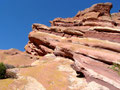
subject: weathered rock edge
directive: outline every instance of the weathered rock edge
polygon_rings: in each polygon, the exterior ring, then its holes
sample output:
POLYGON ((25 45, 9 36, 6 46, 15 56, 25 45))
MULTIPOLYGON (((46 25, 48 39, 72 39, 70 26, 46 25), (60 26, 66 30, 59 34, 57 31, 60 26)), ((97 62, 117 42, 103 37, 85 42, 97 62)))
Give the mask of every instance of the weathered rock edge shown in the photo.
POLYGON ((120 13, 112 14, 110 14, 110 9, 112 8, 112 4, 110 3, 99 3, 101 4, 96 4, 91 7, 86 9, 83 11, 79 11, 78 13, 75 17, 71 18, 64 18, 66 19, 61 18, 57 18, 52 21, 50 21, 51 25, 51 27, 46 26, 41 24, 33 24, 32 27, 33 31, 29 33, 29 41, 27 45, 25 47, 26 52, 32 55, 39 56, 43 56, 49 53, 53 53, 54 55, 69 58, 75 62, 72 66, 76 71, 81 72, 85 75, 85 77, 88 82, 93 81, 94 81, 102 85, 107 87, 111 90, 119 90, 120 88, 120 77, 117 72, 109 68, 110 67, 115 63, 120 65, 120 17, 120 13))

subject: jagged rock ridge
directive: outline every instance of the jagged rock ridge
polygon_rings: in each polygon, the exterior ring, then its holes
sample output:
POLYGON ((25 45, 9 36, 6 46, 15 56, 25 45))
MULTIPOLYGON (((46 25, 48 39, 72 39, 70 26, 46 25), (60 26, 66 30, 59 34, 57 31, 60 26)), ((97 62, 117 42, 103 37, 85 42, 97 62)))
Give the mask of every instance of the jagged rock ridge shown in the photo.
POLYGON ((19 88, 27 90, 31 88, 31 90, 35 89, 40 88, 40 90, 55 90, 59 88, 61 90, 116 90, 120 90, 120 79, 119 70, 120 68, 116 67, 118 69, 116 70, 113 69, 114 65, 119 66, 120 64, 120 13, 116 13, 110 14, 110 11, 112 7, 112 3, 101 3, 91 6, 91 7, 77 13, 78 14, 71 18, 57 18, 52 21, 50 21, 51 25, 50 27, 40 24, 33 24, 32 27, 33 31, 29 33, 29 41, 25 48, 25 52, 20 52, 13 49, 8 51, 1 51, 1 55, 0 60, 6 63, 11 64, 17 67, 25 67, 20 69, 18 74, 17 74, 19 78, 11 84, 9 85, 14 85, 19 88), (18 64, 11 62, 11 58, 15 58, 14 60, 20 64, 18 64), (17 59, 19 57, 27 59, 21 61, 17 59), (81 75, 78 78, 76 72, 81 75), (10 59, 6 61, 6 60, 9 56, 10 59), (32 80, 35 84, 31 83, 32 80))
POLYGON ((60 56, 72 59, 74 62, 73 67, 76 71, 84 73, 85 77, 89 81, 87 82, 94 81, 102 85, 103 85, 112 90, 114 89, 115 90, 120 89, 120 77, 117 72, 109 68, 110 67, 115 63, 120 65, 120 23, 119 19, 120 17, 120 13, 112 14, 110 14, 110 9, 112 8, 112 4, 110 3, 99 3, 101 4, 96 4, 91 7, 86 9, 83 11, 79 11, 75 17, 69 18, 57 18, 52 21, 50 21, 52 27, 48 27, 44 25, 40 24, 33 24, 32 29, 33 27, 33 31, 29 33, 29 42, 26 46, 25 49, 27 53, 34 55, 43 55, 43 56, 49 53, 52 53, 57 56, 60 56))

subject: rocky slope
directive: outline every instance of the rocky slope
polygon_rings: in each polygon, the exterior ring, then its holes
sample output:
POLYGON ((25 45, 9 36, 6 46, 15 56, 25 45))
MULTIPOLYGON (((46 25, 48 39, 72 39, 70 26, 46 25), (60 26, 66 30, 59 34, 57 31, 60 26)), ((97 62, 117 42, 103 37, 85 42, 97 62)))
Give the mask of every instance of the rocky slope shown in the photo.
POLYGON ((112 7, 112 3, 100 3, 92 6, 91 7, 77 13, 78 14, 71 18, 57 18, 52 21, 50 21, 51 25, 50 27, 40 24, 33 24, 32 27, 33 31, 29 33, 29 41, 25 48, 25 52, 21 52, 17 50, 13 49, 7 51, 2 49, 0 52, 0 60, 6 64, 14 65, 18 70, 16 73, 18 79, 8 79, 0 81, 1 89, 5 88, 9 88, 11 90, 18 88, 28 90, 57 90, 59 87, 59 90, 120 90, 120 74, 119 76, 120 70, 120 13, 116 13, 110 14, 110 11, 112 7), (3 84, 7 83, 7 87, 3 84))

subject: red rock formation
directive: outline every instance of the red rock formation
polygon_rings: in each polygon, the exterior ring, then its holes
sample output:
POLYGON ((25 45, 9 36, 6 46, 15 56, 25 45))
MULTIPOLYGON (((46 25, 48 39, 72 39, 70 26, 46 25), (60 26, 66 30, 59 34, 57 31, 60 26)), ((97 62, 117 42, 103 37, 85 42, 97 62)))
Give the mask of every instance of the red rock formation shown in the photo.
POLYGON ((16 67, 27 66, 32 65, 30 64, 36 60, 37 59, 33 58, 33 56, 27 53, 20 51, 16 49, 10 49, 8 50, 0 50, 0 62, 3 62, 5 64, 12 65, 16 67))
POLYGON ((48 27, 44 25, 40 24, 33 24, 32 29, 33 27, 33 31, 29 34, 29 42, 26 46, 25 48, 26 52, 27 52, 34 55, 45 55, 49 53, 52 53, 57 56, 60 56, 72 59, 75 63, 72 65, 75 70, 83 73, 88 81, 94 81, 112 90, 119 90, 120 88, 120 77, 117 72, 109 68, 110 67, 115 63, 120 65, 120 19, 119 21, 120 16, 119 13, 114 14, 110 14, 110 11, 112 7, 112 3, 101 3, 93 5, 93 6, 82 11, 79 11, 75 17, 69 18, 57 18, 52 21, 50 21, 52 27, 48 27))
MULTIPOLYGON (((33 77, 38 80, 36 81, 32 79, 34 82, 40 85, 40 86, 37 87, 41 87, 45 90, 44 86, 47 90, 49 87, 53 89, 51 90, 56 90, 58 87, 63 90, 63 89, 78 90, 84 90, 84 88, 86 84, 82 87, 83 86, 72 86, 68 87, 72 81, 74 85, 73 78, 70 82, 67 77, 71 77, 71 75, 74 76, 76 80, 76 74, 72 75, 71 72, 73 73, 74 70, 78 73, 81 73, 87 81, 89 86, 90 83, 95 82, 100 85, 102 85, 100 87, 104 90, 120 90, 120 75, 117 73, 120 73, 119 67, 120 65, 120 13, 109 14, 112 7, 112 3, 101 3, 91 6, 91 7, 77 13, 78 14, 71 18, 57 18, 52 21, 50 21, 51 25, 50 27, 40 24, 33 24, 32 27, 33 31, 29 33, 29 41, 27 45, 25 47, 25 52, 23 52, 13 49, 7 50, 9 51, 4 50, 0 51, 0 61, 17 67, 24 66, 32 66, 34 67, 20 69, 20 70, 19 74, 24 76, 29 76, 33 77), (64 64, 70 67, 68 68, 64 68, 67 72, 62 72, 56 69, 58 65, 63 65, 61 66, 65 65, 64 64), (73 70, 72 71, 70 66, 71 65, 72 66, 73 70), (43 87, 39 84, 42 83, 43 87), (117 70, 113 68, 113 67, 117 68, 117 70), (68 72, 69 70, 70 68, 70 72, 68 72), (59 83, 62 82, 62 84, 59 83), (48 82, 53 82, 51 83, 48 82)), ((100 90, 102 89, 98 88, 94 90, 100 90)), ((21 83, 21 80, 17 82, 21 83)), ((23 81, 27 79, 22 80, 23 81)), ((79 82, 78 80, 77 83, 79 82)), ((62 69, 63 70, 63 66, 62 69)))

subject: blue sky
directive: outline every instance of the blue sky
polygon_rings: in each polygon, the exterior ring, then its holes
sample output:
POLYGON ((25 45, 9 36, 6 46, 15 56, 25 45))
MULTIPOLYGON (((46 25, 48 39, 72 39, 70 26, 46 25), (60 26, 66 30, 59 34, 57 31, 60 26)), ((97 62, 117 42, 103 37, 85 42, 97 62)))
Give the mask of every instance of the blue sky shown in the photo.
POLYGON ((28 35, 31 30, 31 25, 34 23, 39 23, 44 24, 50 26, 49 20, 50 21, 57 17, 63 17, 61 18, 71 17, 75 16, 78 11, 80 10, 84 10, 84 9, 89 7, 94 4, 104 2, 112 2, 113 4, 113 8, 111 11, 111 13, 116 12, 120 9, 120 0, 0 0, 0 49, 6 49, 15 48, 24 51, 24 46, 27 44, 28 40, 28 35))

